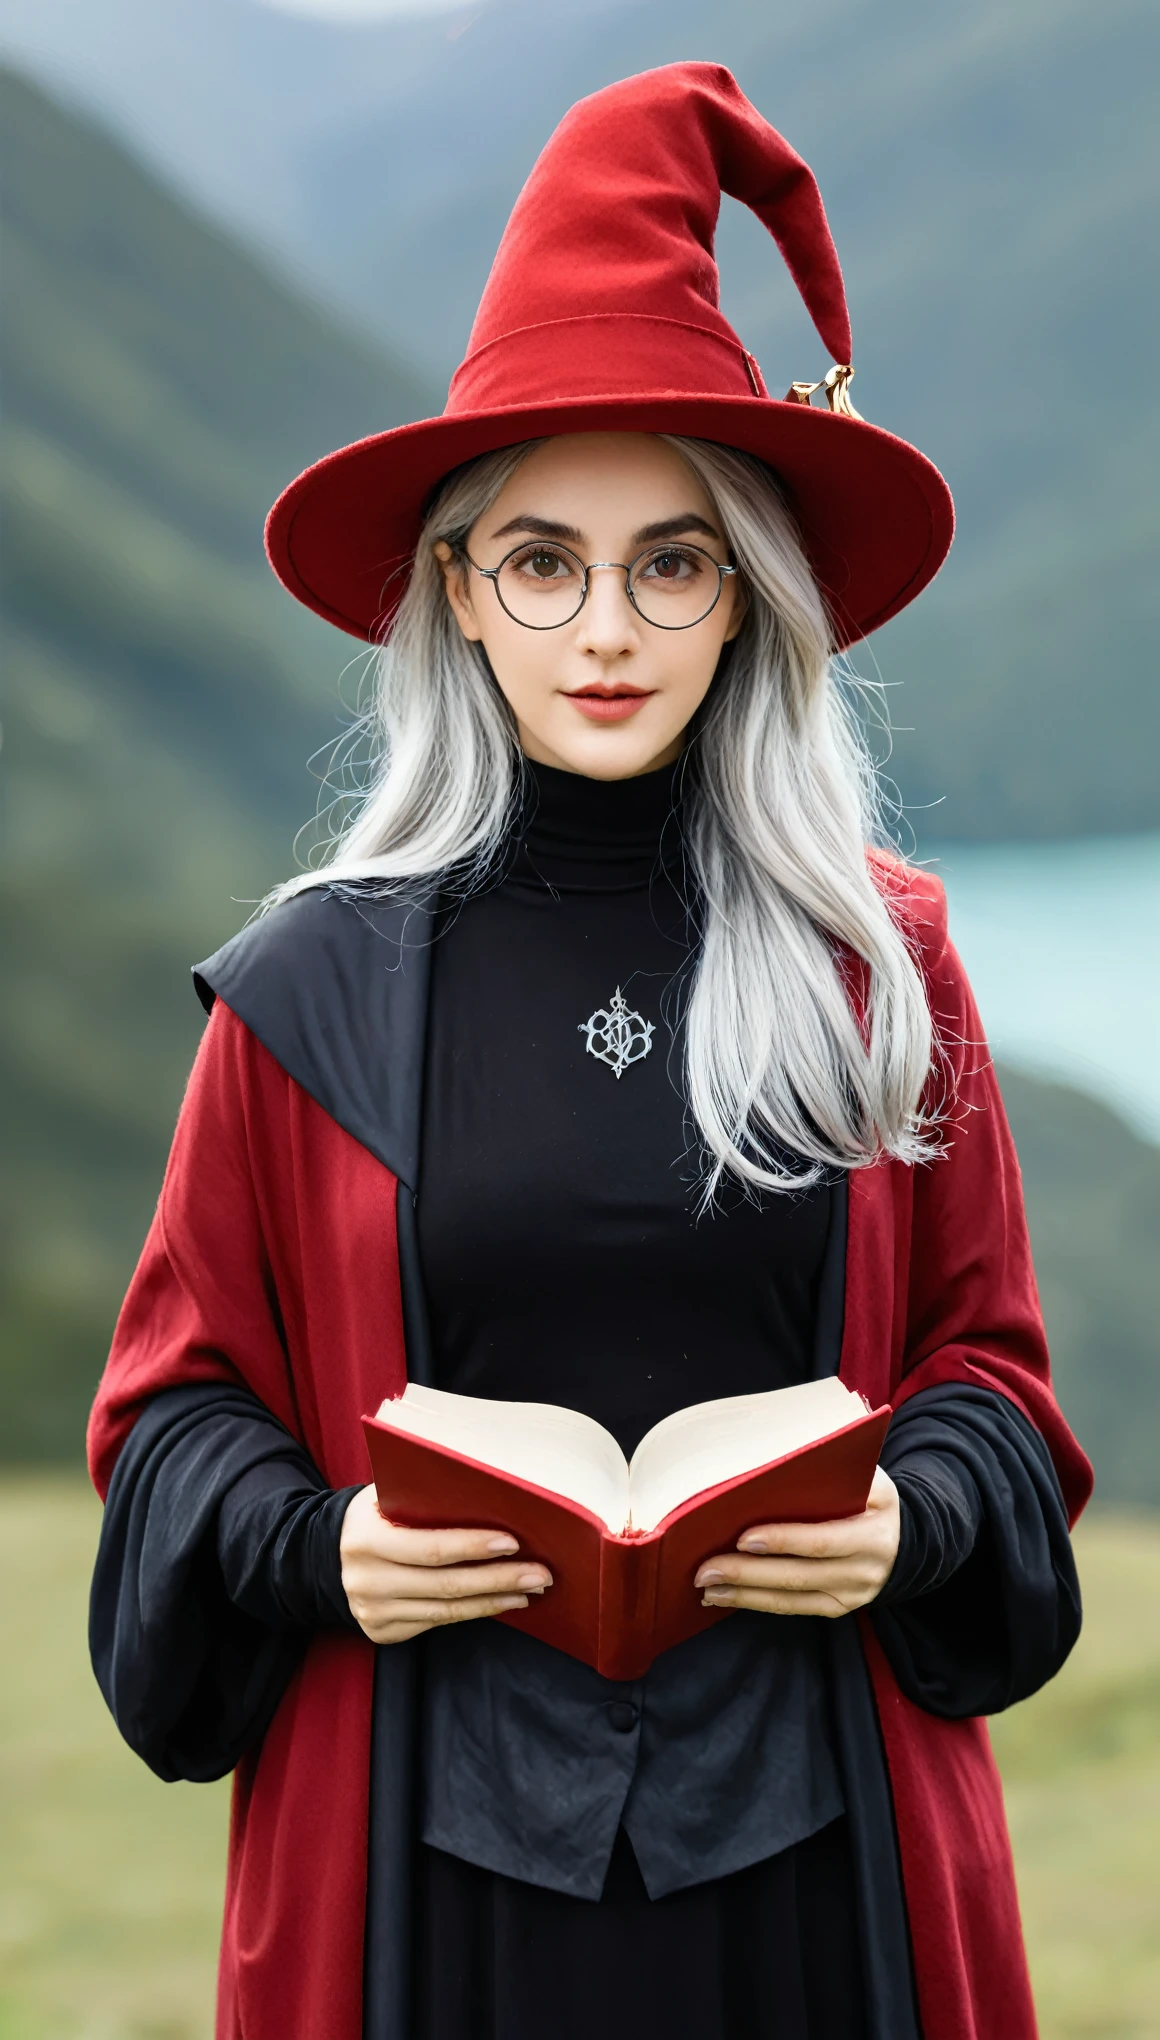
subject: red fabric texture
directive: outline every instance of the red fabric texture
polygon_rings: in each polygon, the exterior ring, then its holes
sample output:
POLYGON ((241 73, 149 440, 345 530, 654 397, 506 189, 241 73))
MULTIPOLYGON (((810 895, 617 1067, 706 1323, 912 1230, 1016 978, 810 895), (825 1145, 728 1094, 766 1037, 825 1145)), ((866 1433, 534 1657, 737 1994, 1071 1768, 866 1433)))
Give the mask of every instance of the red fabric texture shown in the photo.
MULTIPOLYGON (((338 1487, 368 1478, 361 1416, 404 1386, 405 1366, 395 1224, 395 1179, 300 1088, 223 1005, 212 1013, 187 1091, 154 1223, 122 1311, 88 1434, 92 1477, 103 1496, 119 1450, 145 1400, 167 1386, 218 1379, 244 1383, 304 1443, 327 1480, 338 1487)), ((361 1637, 333 1632, 314 1641, 261 1746, 235 1773, 219 1990, 218 2035, 229 2040, 360 2040, 373 1650, 361 1637)))
MULTIPOLYGON (((90 1424, 90 1465, 101 1493, 144 1400, 168 1385, 218 1378, 244 1382, 302 1439, 331 1484, 364 1480, 367 1469, 359 1419, 402 1386, 406 1371, 394 1220, 395 1180, 288 1077, 234 1015, 219 1004, 211 1017, 185 1101, 155 1221, 129 1292, 90 1424)), ((842 1377, 877 1405, 946 1379, 976 1381, 1012 1397, 1044 1434, 1073 1514, 1090 1492, 1090 1470, 1055 1404, 1023 1216, 1017 1163, 969 989, 947 938, 938 882, 881 867, 922 953, 954 1091, 943 1158, 912 1168, 886 1162, 852 1176, 842 1377)), ((259 1750, 240 1767, 235 1783, 218 2020, 221 2040, 360 2040, 372 1650, 358 1637, 326 1635, 314 1642, 259 1750)), ((925 2040, 1034 2040, 1035 2032, 1000 1788, 983 1723, 938 1721, 903 1699, 867 1624, 866 1639, 892 1781, 925 2040)))
POLYGON ((900 1693, 869 1619, 859 1618, 876 1701, 892 1788, 912 1944, 921 2023, 925 2040, 1035 2040, 1038 2031, 1020 1928, 1017 1893, 1001 1785, 984 1720, 943 1721, 923 1711, 900 1693))
POLYGON ((935 574, 951 543, 954 511, 943 478, 914 448, 866 423, 771 398, 760 369, 720 310, 714 239, 722 191, 748 204, 775 237, 830 356, 848 366, 853 345, 841 271, 817 185, 806 163, 748 101, 724 66, 693 62, 669 65, 610 86, 573 106, 543 150, 512 212, 442 417, 380 434, 331 455, 294 481, 270 513, 266 543, 272 565, 291 593, 341 628, 370 639, 383 635, 404 588, 426 496, 448 470, 484 452, 535 437, 590 430, 681 432, 754 452, 776 469, 791 494, 818 581, 829 598, 836 639, 846 645, 898 612, 935 574))
POLYGON ((840 266, 815 178, 803 159, 755 110, 724 66, 682 62, 618 82, 577 103, 562 120, 539 157, 510 216, 468 342, 467 356, 452 383, 449 408, 470 408, 493 397, 475 378, 476 356, 520 330, 591 314, 648 316, 721 335, 744 375, 741 343, 721 312, 714 240, 722 192, 751 207, 775 238, 833 362, 849 364, 852 352, 850 323, 840 266))

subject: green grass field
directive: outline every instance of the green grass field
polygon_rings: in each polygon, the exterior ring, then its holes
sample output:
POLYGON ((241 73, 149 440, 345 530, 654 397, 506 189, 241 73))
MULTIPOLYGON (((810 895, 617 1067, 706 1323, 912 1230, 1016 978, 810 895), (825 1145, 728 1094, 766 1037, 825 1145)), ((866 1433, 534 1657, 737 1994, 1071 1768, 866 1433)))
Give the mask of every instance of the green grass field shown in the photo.
MULTIPOLYGON (((0 1485, 0 1623, 5 1671, 0 1687, 0 2040, 209 2040, 227 1812, 227 1787, 162 1786, 120 1744, 90 1676, 84 1641, 87 1579, 98 1523, 98 1507, 78 1478, 9 1476, 0 1485)), ((1160 1519, 1106 1517, 1081 1528, 1078 1540, 1088 1622, 1073 1660, 1050 1690, 996 1724, 995 1737, 1007 1789, 1044 2040, 1160 2040, 1160 1519)))

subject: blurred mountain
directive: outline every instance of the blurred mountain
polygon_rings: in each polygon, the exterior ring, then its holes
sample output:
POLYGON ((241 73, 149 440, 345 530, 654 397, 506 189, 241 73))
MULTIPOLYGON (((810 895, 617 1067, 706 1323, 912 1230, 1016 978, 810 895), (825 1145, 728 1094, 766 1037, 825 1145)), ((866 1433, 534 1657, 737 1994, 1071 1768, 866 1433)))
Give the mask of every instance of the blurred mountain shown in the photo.
POLYGON ((310 198, 299 169, 314 141, 328 139, 405 95, 414 65, 422 76, 447 42, 449 19, 402 19, 354 26, 296 16, 247 0, 0 0, 0 60, 42 83, 55 97, 112 125, 147 165, 253 242, 276 249, 281 261, 318 276, 304 227, 310 198))
MULTIPOLYGON (((97 99, 221 211, 279 250, 362 323, 408 348, 445 379, 457 361, 506 215, 538 150, 573 99, 617 77, 680 57, 719 59, 816 168, 848 276, 858 365, 855 400, 866 416, 918 442, 948 473, 960 511, 959 540, 937 587, 862 654, 863 670, 881 669, 898 733, 892 764, 920 838, 1058 836, 1160 825, 1158 638, 1160 634, 1160 396, 1145 364, 1160 311, 1160 270, 1148 257, 1160 193, 1160 13, 1149 0, 974 0, 938 9, 917 0, 820 0, 806 12, 761 0, 717 0, 709 28, 701 0, 598 0, 581 10, 545 10, 530 0, 497 0, 432 17, 353 26, 292 19, 241 0, 4 0, 0 38, 75 91, 97 99)), ((726 200, 720 238, 724 304, 776 388, 826 366, 774 246, 748 213, 726 200)))
MULTIPOLYGON (((309 458, 363 429, 424 412, 433 398, 411 372, 343 332, 174 199, 101 132, 10 75, 0 79, 4 307, 3 592, 6 666, 0 1012, 0 1124, 0 1458, 73 1457, 120 1296, 147 1226, 186 1072, 201 1028, 187 966, 231 933, 269 882, 292 867, 292 834, 315 804, 305 760, 335 733, 342 712, 335 682, 349 648, 279 593, 260 555, 261 516, 282 482, 309 458)), ((1106 1498, 1160 1503, 1160 1472, 1147 1444, 1160 1427, 1154 1329, 1159 1317, 1160 1150, 1137 1141, 1110 1112, 1070 1091, 1005 1077, 1023 1163, 1037 1257, 1064 1402, 1097 1461, 1106 1498)))
POLYGON ((1160 1257, 1160 1148, 1139 1138, 1107 1107, 1071 1089, 1004 1068, 1001 1084, 1019 1155, 1038 1280, 1050 1342, 1055 1386, 1069 1420, 1095 1465, 1099 1502, 1160 1506, 1160 1257))
POLYGON ((338 733, 344 642, 280 594, 261 554, 262 517, 280 487, 307 461, 369 425, 399 422, 431 405, 420 379, 304 304, 149 178, 105 135, 60 111, 20 78, 0 75, 0 173, 3 237, 3 581, 5 712, 0 1014, 4 1156, 0 1168, 0 1372, 9 1394, 0 1450, 18 1453, 70 1446, 146 1216, 200 1022, 187 965, 230 934, 272 881, 293 869, 292 837, 316 804, 306 760, 338 733))

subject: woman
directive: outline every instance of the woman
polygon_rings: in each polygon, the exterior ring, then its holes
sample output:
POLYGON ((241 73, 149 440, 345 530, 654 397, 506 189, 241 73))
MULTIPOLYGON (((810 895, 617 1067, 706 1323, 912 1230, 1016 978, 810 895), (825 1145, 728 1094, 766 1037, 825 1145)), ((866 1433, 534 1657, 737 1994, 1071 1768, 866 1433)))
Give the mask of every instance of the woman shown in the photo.
POLYGON ((1080 1621, 1067 1521, 1087 1497, 1090 1474, 1053 1401, 1010 1137, 936 883, 875 849, 872 774, 830 657, 914 597, 950 545, 948 492, 923 456, 854 416, 842 279, 811 174, 718 68, 691 63, 625 82, 576 107, 546 149, 512 216, 445 417, 360 443, 300 477, 271 513, 270 558, 292 592, 348 630, 381 641, 373 783, 329 861, 197 972, 209 1018, 158 1209, 92 1419, 92 1468, 108 1504, 92 1605, 96 1671, 123 1733, 162 1776, 213 1777, 237 1765, 218 2033, 365 2040, 517 2040, 592 2032, 731 2040, 1029 2040, 1034 2031, 1001 1800, 980 1715, 1033 1691, 1064 1661, 1080 1621), (536 1639, 549 1571, 476 1525, 423 1534, 384 1521, 367 1486, 359 1419, 410 1377, 467 1394, 563 1403, 599 1418, 626 1449, 674 1408, 835 1373, 895 1415, 864 1514, 843 1523, 757 1525, 688 1583, 728 1617, 618 1685, 536 1639), (717 308, 711 238, 722 188, 752 204, 776 236, 834 360, 823 412, 802 384, 777 403, 717 308))

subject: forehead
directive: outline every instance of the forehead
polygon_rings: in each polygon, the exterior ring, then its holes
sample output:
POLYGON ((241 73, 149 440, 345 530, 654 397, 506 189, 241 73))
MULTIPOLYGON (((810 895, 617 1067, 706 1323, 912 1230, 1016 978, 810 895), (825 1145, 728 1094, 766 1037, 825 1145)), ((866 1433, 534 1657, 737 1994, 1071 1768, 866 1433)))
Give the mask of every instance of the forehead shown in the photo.
POLYGON ((508 481, 492 509, 508 514, 518 509, 545 515, 566 513, 572 523, 597 514, 616 513, 618 520, 633 525, 686 510, 707 514, 713 510, 709 496, 680 453, 655 435, 632 433, 591 433, 559 436, 536 448, 508 481))

